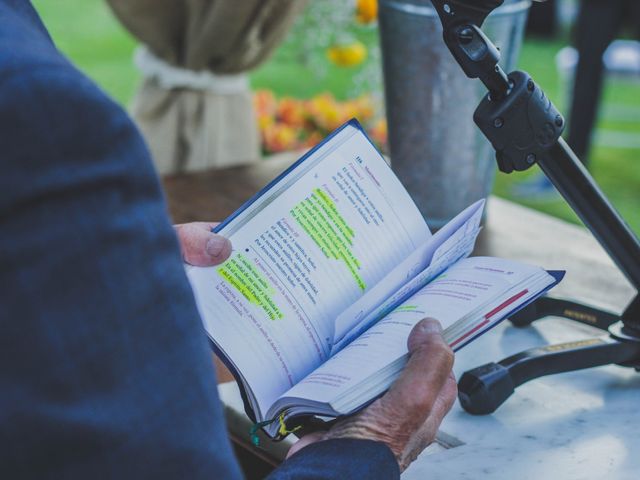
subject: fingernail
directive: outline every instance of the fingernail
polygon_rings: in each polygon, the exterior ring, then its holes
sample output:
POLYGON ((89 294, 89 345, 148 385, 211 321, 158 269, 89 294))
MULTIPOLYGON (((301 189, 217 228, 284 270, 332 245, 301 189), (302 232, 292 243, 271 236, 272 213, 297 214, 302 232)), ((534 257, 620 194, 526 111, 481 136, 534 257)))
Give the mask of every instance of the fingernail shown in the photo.
POLYGON ((420 321, 418 326, 420 330, 424 332, 429 334, 434 333, 439 333, 441 334, 443 330, 441 324, 437 320, 433 319, 424 319, 420 321))
POLYGON ((207 242, 206 247, 206 251, 210 256, 215 257, 219 256, 223 251, 227 245, 228 241, 227 239, 223 237, 218 235, 213 235, 207 242))

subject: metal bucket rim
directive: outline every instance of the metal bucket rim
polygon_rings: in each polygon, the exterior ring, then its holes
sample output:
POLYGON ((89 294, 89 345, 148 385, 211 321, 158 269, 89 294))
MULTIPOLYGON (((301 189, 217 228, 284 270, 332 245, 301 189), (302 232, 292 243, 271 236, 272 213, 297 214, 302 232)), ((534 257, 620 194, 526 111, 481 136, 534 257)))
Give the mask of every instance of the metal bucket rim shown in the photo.
MULTIPOLYGON (((434 7, 433 6, 419 5, 407 2, 396 0, 379 0, 380 6, 383 8, 387 8, 407 14, 411 15, 429 17, 437 17, 438 15, 434 7)), ((488 18, 499 16, 510 15, 516 14, 528 9, 531 6, 532 0, 520 0, 520 1, 499 7, 490 14, 488 18)))

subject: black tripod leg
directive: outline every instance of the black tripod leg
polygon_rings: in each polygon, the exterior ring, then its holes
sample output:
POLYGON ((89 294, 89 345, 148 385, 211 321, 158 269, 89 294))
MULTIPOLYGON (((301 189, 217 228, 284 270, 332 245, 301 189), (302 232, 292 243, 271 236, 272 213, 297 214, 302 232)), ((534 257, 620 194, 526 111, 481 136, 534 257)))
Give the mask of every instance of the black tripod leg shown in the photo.
POLYGON ((546 375, 594 367, 614 363, 629 366, 640 365, 640 342, 629 342, 619 341, 608 336, 530 349, 507 358, 497 363, 490 363, 466 372, 462 376, 458 385, 460 403, 467 412, 480 415, 494 412, 514 391, 516 387, 530 380, 546 375))
POLYGON ((629 335, 635 338, 640 338, 640 294, 639 293, 630 303, 622 314, 623 330, 624 334, 629 335))
POLYGON ((544 296, 534 302, 510 317, 510 321, 514 326, 521 327, 527 326, 539 319, 549 316, 556 316, 565 318, 592 326, 606 331, 610 325, 620 320, 619 316, 610 312, 591 307, 575 302, 557 298, 544 296))
MULTIPOLYGON (((489 91, 474 114, 474 120, 495 149, 499 169, 505 173, 527 170, 536 162, 634 287, 640 291, 640 241, 615 209, 575 154, 561 137, 565 121, 545 94, 525 72, 513 72, 507 77, 499 65, 499 51, 479 28, 490 12, 502 4, 500 0, 478 2, 431 0, 442 22, 445 42, 468 77, 480 79, 489 91)), ((540 376, 614 363, 640 368, 640 301, 636 298, 622 316, 622 322, 610 326, 611 336, 530 350, 504 360, 498 364, 492 363, 463 374, 459 386, 461 404, 468 412, 480 414, 492 412, 510 396, 518 385, 540 376)), ((516 323, 526 324, 540 317, 538 310, 546 304, 540 303, 516 317, 516 323)), ((580 305, 578 312, 596 316, 596 325, 603 326, 608 319, 598 320, 598 311, 586 311, 580 305)), ((556 308, 561 304, 550 302, 547 306, 556 308)))

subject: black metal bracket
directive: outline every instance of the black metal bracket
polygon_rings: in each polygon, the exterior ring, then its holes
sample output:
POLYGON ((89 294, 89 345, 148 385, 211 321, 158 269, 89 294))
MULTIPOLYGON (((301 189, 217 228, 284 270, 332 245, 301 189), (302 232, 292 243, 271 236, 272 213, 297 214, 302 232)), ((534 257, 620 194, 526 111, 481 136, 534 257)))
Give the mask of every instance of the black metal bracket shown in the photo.
POLYGON ((480 28, 487 16, 496 8, 503 4, 503 0, 487 0, 469 1, 459 0, 443 1, 432 1, 443 25, 443 37, 446 44, 465 73, 470 78, 479 78, 487 87, 493 98, 501 98, 509 88, 509 82, 507 76, 498 65, 500 58, 499 50, 485 35, 480 28))
MULTIPOLYGON (((499 65, 500 52, 479 28, 486 18, 504 0, 431 0, 442 22, 444 41, 467 76, 480 79, 489 90, 474 114, 474 121, 493 145, 499 169, 506 173, 525 170, 537 164, 596 238, 636 290, 640 292, 640 242, 608 200, 589 173, 561 137, 565 121, 542 90, 526 72, 516 72, 506 75, 499 65)), ((621 316, 577 303, 544 297, 511 318, 514 325, 525 326, 548 315, 557 315, 609 331, 609 335, 591 339, 532 349, 495 363, 491 363, 465 373, 459 383, 459 398, 463 407, 471 413, 482 414, 491 413, 509 397, 518 385, 541 376, 613 363, 640 369, 640 296, 636 296, 621 316)))

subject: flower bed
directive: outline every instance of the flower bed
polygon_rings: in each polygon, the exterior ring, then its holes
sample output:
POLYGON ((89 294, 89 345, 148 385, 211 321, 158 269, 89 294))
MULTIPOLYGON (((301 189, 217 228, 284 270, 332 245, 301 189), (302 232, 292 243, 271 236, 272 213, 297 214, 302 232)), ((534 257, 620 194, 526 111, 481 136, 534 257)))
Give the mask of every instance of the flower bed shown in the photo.
POLYGON ((290 150, 309 148, 317 144, 332 131, 352 118, 357 118, 379 149, 386 151, 387 135, 386 120, 375 115, 374 106, 370 95, 364 95, 352 100, 337 101, 331 93, 324 93, 307 100, 286 97, 278 98, 269 90, 258 90, 254 96, 254 101, 262 143, 262 149, 265 154, 274 153, 290 150))

